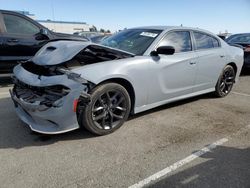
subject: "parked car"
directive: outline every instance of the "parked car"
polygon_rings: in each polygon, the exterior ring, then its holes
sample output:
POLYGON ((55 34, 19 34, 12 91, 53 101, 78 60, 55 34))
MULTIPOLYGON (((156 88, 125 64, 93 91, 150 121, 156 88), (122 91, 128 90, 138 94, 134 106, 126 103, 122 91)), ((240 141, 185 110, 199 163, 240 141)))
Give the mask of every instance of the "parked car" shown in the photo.
POLYGON ((101 35, 99 36, 95 36, 90 38, 90 39, 93 43, 97 43, 97 44, 102 42, 104 40, 110 36, 111 35, 101 35))
POLYGON ((26 16, 16 12, 4 10, 0 10, 0 76, 7 76, 11 73, 13 68, 18 62, 27 60, 34 56, 37 51, 45 44, 52 40, 82 40, 87 41, 85 39, 71 35, 53 32, 49 30, 34 20, 26 16))
POLYGON ((131 29, 127 29, 109 37, 100 44, 86 43, 74 41, 58 41, 49 43, 42 47, 31 60, 16 66, 14 70, 14 87, 11 91, 11 95, 14 102, 16 111, 21 120, 28 124, 32 130, 42 133, 51 134, 61 133, 73 130, 83 126, 93 133, 99 135, 109 134, 121 127, 130 114, 135 114, 167 103, 211 92, 220 98, 229 95, 234 83, 238 80, 243 63, 243 50, 229 45, 212 33, 200 29, 181 27, 161 27, 143 27, 131 29))
POLYGON ((75 32, 74 35, 77 36, 78 36, 90 39, 90 38, 98 36, 102 36, 105 34, 103 33, 97 32, 87 31, 83 31, 81 32, 75 32))
POLYGON ((236 34, 232 35, 226 39, 226 42, 231 45, 238 45, 242 47, 244 51, 244 62, 243 69, 248 68, 246 69, 250 69, 250 33, 242 33, 240 34, 236 34))
POLYGON ((80 32, 75 32, 74 35, 84 37, 93 42, 94 43, 99 43, 106 38, 112 35, 110 34, 112 33, 107 33, 95 32, 87 31, 84 31, 80 32))

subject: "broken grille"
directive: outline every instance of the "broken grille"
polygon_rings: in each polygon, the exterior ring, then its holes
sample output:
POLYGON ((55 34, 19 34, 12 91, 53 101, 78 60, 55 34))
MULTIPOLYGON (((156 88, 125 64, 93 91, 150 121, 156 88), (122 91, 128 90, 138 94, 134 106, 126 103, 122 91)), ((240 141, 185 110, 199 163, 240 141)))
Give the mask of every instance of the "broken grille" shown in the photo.
POLYGON ((61 98, 67 95, 70 91, 71 90, 67 87, 62 85, 57 85, 45 87, 38 87, 29 85, 22 82, 16 79, 14 79, 14 83, 15 83, 13 91, 17 98, 24 100, 25 102, 32 103, 37 103, 41 105, 44 105, 48 107, 56 106, 57 105, 53 104, 61 98))

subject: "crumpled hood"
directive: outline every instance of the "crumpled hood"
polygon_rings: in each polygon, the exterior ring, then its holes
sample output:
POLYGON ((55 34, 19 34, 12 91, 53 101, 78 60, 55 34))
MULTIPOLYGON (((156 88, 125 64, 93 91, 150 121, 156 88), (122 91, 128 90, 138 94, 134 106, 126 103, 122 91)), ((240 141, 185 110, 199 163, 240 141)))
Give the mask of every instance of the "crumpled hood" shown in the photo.
POLYGON ((41 48, 35 55, 31 60, 32 61, 36 64, 39 65, 57 65, 65 62, 70 60, 80 52, 89 46, 94 46, 98 48, 98 49, 102 49, 106 51, 112 51, 112 53, 118 54, 122 54, 128 56, 134 56, 134 55, 120 50, 107 47, 89 42, 79 41, 72 41, 60 40, 62 41, 58 41, 50 42, 41 48))
POLYGON ((62 40, 62 41, 49 42, 40 49, 31 60, 32 61, 36 64, 41 65, 54 65, 62 63, 70 60, 82 50, 90 44, 90 42, 76 41, 66 41, 62 40))

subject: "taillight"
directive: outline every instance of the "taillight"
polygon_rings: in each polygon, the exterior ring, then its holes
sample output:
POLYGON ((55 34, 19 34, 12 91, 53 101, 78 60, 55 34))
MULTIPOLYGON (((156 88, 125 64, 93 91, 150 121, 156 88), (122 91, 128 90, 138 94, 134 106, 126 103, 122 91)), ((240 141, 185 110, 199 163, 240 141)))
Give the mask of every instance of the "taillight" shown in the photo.
POLYGON ((73 102, 73 111, 76 112, 77 111, 78 99, 75 99, 73 102))
POLYGON ((245 47, 244 51, 246 52, 250 52, 250 45, 249 45, 245 47))

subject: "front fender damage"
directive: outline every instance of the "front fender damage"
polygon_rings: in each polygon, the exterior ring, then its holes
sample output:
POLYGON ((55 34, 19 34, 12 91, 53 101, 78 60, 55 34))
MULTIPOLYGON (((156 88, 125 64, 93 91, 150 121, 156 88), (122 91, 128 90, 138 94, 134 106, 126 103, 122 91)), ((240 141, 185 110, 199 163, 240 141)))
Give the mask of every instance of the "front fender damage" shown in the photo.
MULTIPOLYGON (((85 79, 80 76, 82 75, 72 72, 72 71, 61 68, 59 68, 58 71, 66 75, 67 75, 68 79, 69 79, 73 80, 82 84, 86 84, 88 87, 88 91, 89 91, 96 85, 92 83, 85 79)), ((82 109, 91 102, 91 98, 90 94, 87 93, 89 92, 84 91, 86 92, 81 92, 81 93, 78 100, 77 99, 77 104, 74 105, 77 105, 77 108, 81 108, 82 109)))
POLYGON ((95 84, 87 80, 80 74, 74 72, 75 69, 86 65, 125 58, 133 57, 133 54, 118 50, 98 45, 69 41, 59 41, 57 42, 49 43, 42 48, 31 60, 18 65, 14 69, 14 87, 10 92, 10 93, 15 105, 16 111, 20 119, 30 126, 31 129, 37 132, 49 134, 56 134, 70 131, 79 128, 79 116, 87 105, 91 102, 91 97, 90 93, 95 86, 95 84))
POLYGON ((74 101, 78 100, 80 105, 81 104, 87 105, 90 101, 90 95, 88 94, 91 83, 85 80, 74 78, 75 74, 69 74, 71 79, 65 74, 54 76, 42 76, 40 77, 27 71, 20 65, 14 68, 14 73, 15 77, 13 77, 14 85, 13 89, 10 91, 12 99, 14 102, 17 114, 22 121, 29 125, 32 130, 40 133, 49 134, 57 134, 70 131, 79 128, 78 120, 78 116, 74 108, 74 101))
POLYGON ((87 79, 82 78, 80 74, 75 73, 69 70, 61 68, 57 68, 57 71, 63 74, 67 75, 68 79, 69 79, 73 80, 82 84, 89 84, 89 81, 85 80, 87 79))

